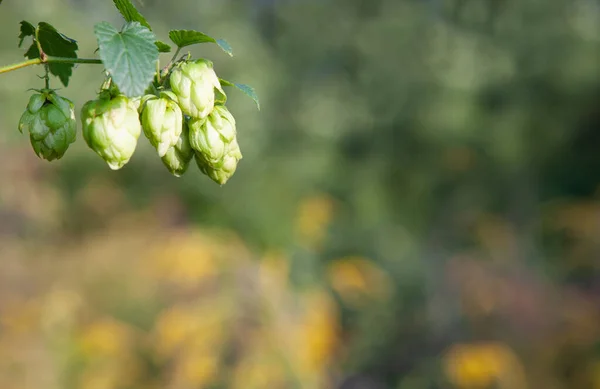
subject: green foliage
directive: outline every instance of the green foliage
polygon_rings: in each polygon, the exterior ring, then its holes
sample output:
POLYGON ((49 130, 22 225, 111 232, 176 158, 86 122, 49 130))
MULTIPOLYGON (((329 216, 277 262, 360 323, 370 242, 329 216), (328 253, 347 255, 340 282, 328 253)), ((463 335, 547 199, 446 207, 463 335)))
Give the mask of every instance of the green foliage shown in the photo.
POLYGON ((138 11, 133 5, 130 0, 112 0, 115 6, 127 22, 139 22, 143 26, 151 30, 151 26, 146 20, 138 11))
MULTIPOLYGON (((40 48, 46 55, 59 57, 72 58, 77 58, 77 54, 78 46, 76 41, 67 37, 59 32, 51 25, 44 22, 40 22, 37 27, 26 21, 22 21, 19 38, 19 48, 22 44, 24 39, 30 36, 34 37, 33 42, 26 52, 25 56, 30 59, 40 58, 40 48)), ((48 65, 50 73, 56 76, 60 79, 64 86, 68 86, 69 79, 72 73, 73 63, 51 63, 48 65)))
POLYGON ((171 51, 171 46, 161 41, 156 41, 155 44, 158 49, 159 52, 162 53, 167 53, 171 51))
MULTIPOLYGON (((150 30, 152 30, 151 26, 143 16, 139 12, 129 0, 113 0, 113 2, 116 7, 127 22, 139 22, 143 26, 150 30)), ((166 53, 171 51, 171 47, 164 42, 157 40, 155 43, 160 53, 166 53)))
MULTIPOLYGON (((229 55, 233 56, 231 46, 223 39, 215 39, 203 33, 192 30, 171 30, 168 37, 177 45, 177 52, 164 68, 160 66, 159 54, 171 52, 171 45, 157 39, 149 23, 129 0, 113 0, 114 5, 126 22, 120 30, 105 21, 97 23, 93 28, 97 41, 99 59, 81 59, 77 57, 78 43, 59 32, 50 24, 42 21, 36 26, 26 21, 21 21, 19 37, 19 48, 27 37, 32 37, 32 42, 24 54, 30 61, 0 68, 0 74, 30 65, 43 64, 46 70, 45 89, 50 91, 50 74, 58 77, 64 86, 68 86, 75 63, 103 64, 106 76, 97 99, 88 101, 82 109, 82 122, 84 129, 84 137, 88 146, 104 159, 113 170, 121 169, 131 158, 136 148, 141 126, 140 121, 143 115, 144 133, 170 172, 178 178, 186 171, 193 154, 189 146, 188 132, 182 133, 184 114, 195 120, 203 119, 210 115, 216 105, 223 106, 228 100, 210 61, 205 59, 192 59, 189 54, 179 59, 176 58, 182 48, 199 43, 215 43, 229 55), (175 93, 168 90, 171 85, 175 93), (182 72, 184 68, 191 71, 182 72)), ((75 138, 68 137, 58 142, 65 146, 56 152, 54 147, 41 142, 54 136, 54 131, 42 131, 44 136, 31 141, 35 152, 48 160, 59 159, 75 138)), ((199 169, 221 185, 231 177, 241 156, 236 140, 234 157, 229 158, 226 177, 222 173, 217 180, 209 170, 221 169, 221 166, 199 169)), ((227 83, 237 88, 252 98, 260 109, 256 92, 248 85, 227 83)), ((26 110, 26 122, 43 123, 26 110)), ((204 155, 195 155, 205 161, 204 155)), ((33 129, 43 128, 37 125, 33 129)))
POLYGON ((230 56, 233 56, 233 51, 230 45, 225 40, 221 39, 215 39, 201 32, 196 31, 192 30, 171 30, 169 33, 169 38, 180 48, 196 44, 203 43, 215 43, 224 51, 230 56))
POLYGON ((254 89, 250 86, 245 84, 235 83, 222 79, 219 80, 222 86, 235 87, 251 98, 253 99, 256 104, 258 109, 260 110, 260 102, 257 94, 254 89))
MULTIPOLYGON (((2 321, 0 371, 4 387, 118 388, 185 387, 224 389, 293 388, 330 389, 382 388, 399 389, 527 388, 580 389, 599 388, 600 335, 598 293, 600 130, 599 14, 596 0, 386 0, 272 1, 204 0, 131 0, 149 20, 156 35, 176 48, 163 32, 180 26, 227 38, 237 51, 233 61, 211 44, 184 47, 201 57, 210 51, 219 77, 255 85, 265 108, 260 112, 226 85, 228 109, 236 116, 244 159, 224 189, 202 178, 183 141, 160 160, 149 142, 141 138, 132 161, 115 175, 79 141, 58 164, 38 162, 25 137, 20 146, 14 126, 28 97, 22 90, 37 83, 43 67, 1 79, 0 108, 6 129, 0 144, 0 248, 4 266, 0 273, 2 321), (309 303, 299 296, 299 290, 312 296, 318 286, 330 291, 339 310, 341 346, 324 362, 331 319, 323 302, 309 303), (304 364, 304 348, 309 347, 326 383, 319 385, 304 364), (204 366, 214 366, 213 353, 219 353, 214 382, 189 382, 185 379, 208 380, 204 366), (305 324, 313 335, 300 336, 289 327, 305 324), (198 237, 210 231, 223 238, 222 249, 214 247, 219 239, 198 237), (87 352, 83 357, 74 354, 69 337, 87 352), (182 179, 172 180, 169 170, 180 171, 189 166, 182 179), (198 328, 184 339, 182 325, 198 328), (69 383, 52 379, 67 376, 69 383)), ((82 37, 91 35, 91 26, 76 19, 104 13, 107 2, 55 0, 45 20, 79 40, 80 56, 96 49, 84 46, 82 37)), ((65 93, 76 102, 92 97, 102 75, 100 66, 78 66, 65 93)), ((6 54, 17 41, 6 34, 31 3, 17 0, 3 2, 0 18, 6 54)), ((169 89, 166 69, 159 79, 169 89)), ((171 56, 160 57, 164 70, 171 56)))
POLYGON ((107 22, 102 22, 95 25, 94 30, 99 46, 99 54, 107 71, 122 93, 130 97, 139 96, 147 89, 154 75, 159 54, 158 49, 154 43, 155 37, 151 31, 137 22, 128 22, 122 30, 118 31, 107 22))
POLYGON ((35 26, 34 26, 30 23, 26 21, 21 21, 20 34, 18 38, 20 39, 18 46, 21 47, 22 44, 24 39, 29 36, 35 36, 35 26))

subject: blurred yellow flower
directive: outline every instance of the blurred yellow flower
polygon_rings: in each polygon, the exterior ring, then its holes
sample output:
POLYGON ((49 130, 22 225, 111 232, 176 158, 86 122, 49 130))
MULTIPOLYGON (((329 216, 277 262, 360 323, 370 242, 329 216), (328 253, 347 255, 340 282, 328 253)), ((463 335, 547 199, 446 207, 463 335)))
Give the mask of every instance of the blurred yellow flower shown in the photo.
POLYGON ((388 275, 367 259, 359 257, 348 257, 333 261, 329 265, 327 271, 327 277, 332 287, 346 303, 355 306, 365 302, 364 297, 380 298, 384 298, 388 296, 390 292, 390 281, 388 275))
POLYGON ((124 354, 131 350, 131 344, 133 340, 133 331, 123 323, 121 323, 111 318, 103 318, 92 323, 83 329, 78 339, 81 350, 85 356, 89 358, 106 357, 111 358, 124 356, 124 354))
POLYGON ((296 343, 295 347, 291 348, 289 351, 297 356, 299 370, 311 374, 321 373, 326 368, 336 350, 339 340, 339 320, 336 305, 329 295, 324 292, 315 291, 310 293, 306 298, 304 309, 304 317, 300 317, 300 325, 295 337, 296 343))
POLYGON ((463 389, 487 388, 496 383, 498 388, 505 389, 517 389, 525 387, 524 373, 516 356, 508 347, 500 343, 480 343, 476 344, 459 344, 452 346, 444 356, 444 367, 448 378, 455 387, 463 389))
POLYGON ((215 256, 216 246, 203 234, 197 230, 185 230, 171 236, 166 236, 163 240, 158 242, 150 259, 146 271, 152 276, 159 279, 181 285, 193 286, 204 280, 215 276, 218 270, 215 261, 215 256))
POLYGON ((173 306, 161 314, 154 329, 154 341, 158 354, 164 357, 172 356, 182 349, 192 348, 205 351, 220 347, 226 333, 225 305, 214 303, 201 307, 185 304, 173 306))
POLYGON ((296 227, 300 242, 309 247, 317 246, 321 243, 325 236, 327 227, 333 216, 334 206, 334 202, 331 197, 324 195, 317 195, 303 200, 299 205, 296 222, 296 227))
POLYGON ((171 387, 176 388, 203 388, 210 384, 217 376, 219 372, 220 364, 219 359, 215 352, 204 350, 189 350, 181 354, 177 361, 171 387))

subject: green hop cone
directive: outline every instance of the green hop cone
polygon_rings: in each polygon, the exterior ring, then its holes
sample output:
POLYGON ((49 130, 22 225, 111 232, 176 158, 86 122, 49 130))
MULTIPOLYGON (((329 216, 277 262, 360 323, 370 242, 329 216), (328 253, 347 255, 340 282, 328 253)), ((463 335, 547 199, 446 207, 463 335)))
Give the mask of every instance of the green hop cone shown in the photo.
POLYGON ((192 119, 189 124, 190 138, 191 147, 195 150, 195 155, 196 161, 201 171, 213 180, 221 185, 225 184, 235 172, 239 160, 243 158, 236 137, 236 125, 234 117, 225 106, 217 105, 207 118, 203 119, 192 119))
POLYGON ((165 154, 161 159, 164 164, 167 168, 174 176, 179 177, 183 175, 188 169, 190 162, 194 155, 194 152, 189 142, 189 131, 187 123, 184 120, 182 131, 176 144, 168 149, 165 154))
POLYGON ((225 97, 225 93, 215 72, 211 61, 203 59, 197 59, 199 60, 182 62, 175 66, 169 77, 169 82, 172 90, 177 97, 179 104, 183 113, 193 118, 203 119, 212 111, 215 104, 215 90, 225 97))
POLYGON ((161 92, 159 97, 156 96, 145 99, 141 108, 141 122, 144 133, 151 143, 157 150, 160 157, 164 157, 168 149, 176 145, 180 138, 183 126, 183 114, 177 103, 177 97, 171 92, 161 92))
POLYGON ((152 94, 146 94, 146 95, 134 97, 130 99, 134 105, 134 106, 140 115, 144 106, 144 103, 150 99, 152 99, 156 98, 156 95, 152 94))
POLYGON ((134 103, 124 95, 120 94, 112 98, 105 94, 94 100, 88 101, 82 108, 81 118, 83 126, 83 136, 88 146, 107 162, 111 170, 117 170, 123 167, 131 158, 136 148, 138 139, 142 131, 138 113, 134 103))
POLYGON ((62 158, 71 143, 75 142, 76 138, 76 122, 74 110, 74 104, 68 99, 61 97, 51 90, 42 90, 41 93, 37 93, 31 96, 27 108, 21 117, 19 124, 19 131, 22 133, 24 129, 28 131, 30 135, 30 141, 37 156, 50 161, 62 158))

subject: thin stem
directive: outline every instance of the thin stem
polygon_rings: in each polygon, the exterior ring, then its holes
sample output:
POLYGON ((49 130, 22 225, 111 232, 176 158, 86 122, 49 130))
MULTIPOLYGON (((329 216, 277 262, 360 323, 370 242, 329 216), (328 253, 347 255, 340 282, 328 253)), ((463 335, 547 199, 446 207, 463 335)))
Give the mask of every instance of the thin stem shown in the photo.
POLYGON ((37 58, 28 60, 18 63, 1 67, 0 68, 0 74, 20 69, 25 67, 47 63, 71 63, 94 64, 102 64, 102 61, 98 59, 74 58, 64 57, 60 57, 46 56, 43 61, 41 58, 37 58))
POLYGON ((171 65, 176 59, 180 52, 182 48, 180 47, 178 47, 175 53, 171 59, 168 65, 169 68, 171 65))
POLYGON ((182 48, 178 47, 175 53, 171 59, 161 72, 159 72, 160 76, 163 77, 163 84, 172 66, 180 52, 182 48))
POLYGON ((20 69, 28 66, 41 64, 42 62, 40 58, 36 58, 34 59, 28 60, 26 61, 11 65, 3 66, 5 67, 0 67, 0 73, 3 73, 12 71, 20 69))
POLYGON ((50 89, 49 82, 50 77, 49 74, 49 68, 48 64, 44 64, 45 70, 45 77, 44 75, 45 83, 45 89, 50 89))
POLYGON ((160 62, 158 59, 156 62, 156 70, 157 80, 160 85, 161 82, 161 75, 160 66, 160 62))
POLYGON ((47 56, 47 58, 45 62, 50 63, 68 63, 93 64, 102 64, 102 60, 98 59, 78 58, 60 57, 47 56))

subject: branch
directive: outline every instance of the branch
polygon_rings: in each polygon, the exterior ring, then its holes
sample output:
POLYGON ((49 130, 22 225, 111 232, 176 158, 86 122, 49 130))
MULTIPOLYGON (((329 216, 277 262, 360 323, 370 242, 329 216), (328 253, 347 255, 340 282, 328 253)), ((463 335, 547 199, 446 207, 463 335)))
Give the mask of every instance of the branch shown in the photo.
POLYGON ((95 64, 102 64, 102 60, 96 59, 76 58, 62 57, 44 56, 44 58, 37 58, 10 65, 5 66, 0 68, 0 74, 20 69, 26 67, 34 65, 53 63, 72 63, 95 64))

